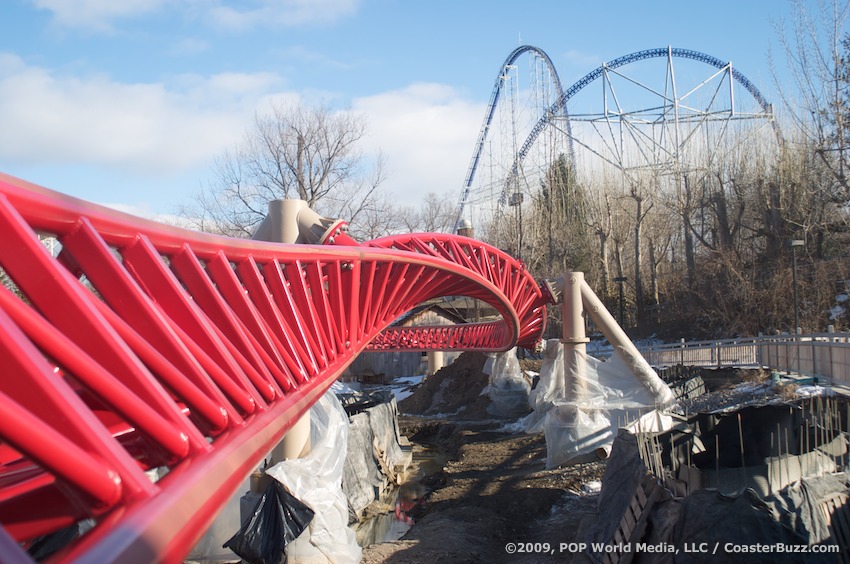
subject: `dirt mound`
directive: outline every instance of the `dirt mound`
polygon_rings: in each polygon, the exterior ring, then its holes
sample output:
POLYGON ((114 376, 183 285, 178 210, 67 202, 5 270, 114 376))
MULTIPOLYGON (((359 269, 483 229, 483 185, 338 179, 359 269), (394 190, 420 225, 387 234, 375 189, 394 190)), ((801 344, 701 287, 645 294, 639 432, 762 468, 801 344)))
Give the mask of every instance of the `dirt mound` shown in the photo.
POLYGON ((424 380, 411 396, 399 402, 399 412, 414 415, 450 415, 459 419, 474 419, 487 418, 486 409, 490 402, 488 397, 481 395, 482 390, 488 385, 489 377, 482 370, 487 358, 485 354, 478 352, 463 352, 452 364, 441 369, 424 380))
POLYGON ((541 369, 542 363, 542 359, 520 358, 519 361, 520 367, 523 372, 531 371, 539 374, 541 369))
POLYGON ((768 379, 769 374, 761 369, 724 368, 718 369, 703 368, 698 371, 705 384, 708 392, 714 392, 726 388, 730 388, 746 381, 756 383, 761 383, 768 379))

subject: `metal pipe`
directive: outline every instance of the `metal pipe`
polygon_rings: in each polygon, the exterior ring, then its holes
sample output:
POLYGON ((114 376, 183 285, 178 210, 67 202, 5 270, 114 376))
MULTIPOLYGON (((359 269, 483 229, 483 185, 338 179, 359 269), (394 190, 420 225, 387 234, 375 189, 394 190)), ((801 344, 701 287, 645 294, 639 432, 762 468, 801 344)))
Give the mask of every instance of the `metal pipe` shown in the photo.
POLYGON ((585 309, 613 347, 615 352, 636 377, 653 395, 659 404, 664 405, 671 403, 675 398, 671 390, 643 357, 623 330, 617 323, 587 283, 583 281, 580 286, 582 302, 585 309))
POLYGON ((570 272, 565 274, 562 289, 562 301, 561 305, 562 321, 562 340, 564 355, 564 388, 566 396, 574 401, 581 401, 586 394, 585 370, 586 360, 586 343, 590 340, 585 336, 585 331, 581 293, 581 286, 585 284, 583 272, 570 272))
POLYGON ((427 351, 427 369, 429 376, 435 373, 445 366, 444 351, 440 350, 436 350, 432 351, 427 351))
MULTIPOLYGON (((518 262, 486 244, 444 236, 384 241, 384 248, 286 245, 224 238, 153 224, 44 190, 8 184, 0 174, 0 243, 3 267, 30 297, 37 292, 39 315, 81 346, 97 363, 117 365, 110 373, 180 430, 216 440, 202 442, 155 484, 151 484, 126 446, 103 433, 103 417, 79 401, 76 394, 47 393, 35 388, 52 369, 39 351, 27 351, 17 345, 13 355, 25 368, 8 387, 38 408, 48 396, 62 412, 73 407, 73 417, 64 417, 60 432, 75 444, 88 444, 100 467, 128 469, 121 477, 125 495, 95 528, 67 549, 60 560, 181 560, 229 499, 298 418, 303 415, 364 346, 374 338, 387 322, 409 309, 416 300, 460 293, 477 297, 498 309, 503 321, 431 338, 454 347, 494 351, 507 349, 519 338, 531 342, 543 331, 545 315, 536 284, 518 262), (64 266, 38 242, 33 231, 38 225, 61 239, 83 226, 93 226, 98 238, 113 248, 107 253, 91 244, 81 247, 78 256, 91 248, 110 265, 115 261, 112 250, 121 249, 123 266, 132 276, 133 297, 157 315, 149 317, 181 347, 220 353, 235 358, 232 384, 257 401, 256 406, 230 407, 217 418, 199 409, 191 391, 210 408, 231 406, 215 379, 197 369, 193 381, 168 362, 157 347, 166 340, 149 343, 134 331, 145 324, 121 317, 87 290, 66 268, 77 270, 80 264, 64 266), (263 400, 267 386, 287 383, 289 369, 266 349, 276 345, 287 364, 299 354, 311 372, 308 381, 289 381, 292 389, 263 400), (151 259, 170 267, 144 272, 141 252, 131 250, 141 244, 152 246, 151 259), (175 277, 170 282, 178 291, 164 294, 147 274, 175 277), (307 334, 302 343, 309 355, 279 347, 307 334), (406 285, 417 291, 399 290, 405 283, 388 280, 390 272, 407 277, 406 285), (265 292, 262 281, 278 280, 279 291, 265 292), (267 327, 276 322, 287 339, 279 340, 267 327), (76 421, 91 421, 86 433, 76 433, 76 421), (216 271, 216 280, 228 280, 227 295, 209 273, 216 271), (262 314, 277 306, 282 316, 262 314), (86 321, 86 331, 80 331, 80 319, 86 321), (202 329, 211 338, 198 339, 202 329), (199 308, 197 317, 187 310, 199 308)), ((28 498, 36 519, 30 522, 50 532, 77 513, 95 515, 99 507, 72 492, 78 512, 49 506, 52 490, 28 498)), ((16 504, 27 503, 13 476, 13 483, 0 490, 16 504)), ((45 469, 34 480, 46 480, 63 472, 45 469)), ((39 448, 40 441, 18 434, 28 448, 39 448)), ((41 418, 53 422, 58 409, 53 409, 41 418)), ((6 526, 1 537, 16 534, 6 526)), ((70 479, 62 486, 76 490, 70 479)))
MULTIPOLYGON (((268 205, 268 214, 256 231, 252 239, 273 242, 293 244, 306 242, 305 240, 312 232, 310 227, 320 225, 322 218, 310 209, 306 201, 290 199, 271 200, 268 205)), ((306 456, 310 451, 310 415, 309 410, 303 414, 271 452, 271 466, 282 460, 306 456)))

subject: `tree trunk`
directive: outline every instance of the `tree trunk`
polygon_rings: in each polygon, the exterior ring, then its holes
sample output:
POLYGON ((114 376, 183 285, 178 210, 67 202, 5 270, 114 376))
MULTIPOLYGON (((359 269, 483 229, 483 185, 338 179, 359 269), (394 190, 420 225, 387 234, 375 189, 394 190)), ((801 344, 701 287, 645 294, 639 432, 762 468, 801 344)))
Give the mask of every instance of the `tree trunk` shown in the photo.
POLYGON ((658 263, 655 250, 655 241, 650 237, 649 244, 650 277, 652 302, 657 307, 660 303, 658 284, 658 263))
MULTIPOLYGON (((614 238, 614 257, 617 275, 617 277, 621 280, 618 284, 619 288, 620 296, 623 296, 624 286, 625 282, 622 253, 623 254, 622 244, 621 240, 614 238)), ((621 325, 625 328, 625 314, 623 317, 621 325)), ((619 304, 619 308, 624 308, 624 301, 619 304)))
POLYGON ((727 203, 722 184, 719 192, 713 196, 718 235, 718 242, 721 249, 726 250, 731 250, 733 246, 732 228, 729 220, 727 203))
POLYGON ((554 201, 553 203, 554 195, 552 189, 552 185, 553 181, 550 180, 548 206, 546 206, 546 210, 548 233, 548 248, 547 271, 551 272, 555 272, 555 239, 553 215, 554 201))
POLYGON ((600 243, 600 259, 602 291, 602 295, 607 298, 610 294, 610 277, 609 254, 608 235, 605 231, 600 229, 598 232, 600 243))
POLYGON ((305 149, 304 144, 304 138, 299 134, 297 137, 297 155, 296 153, 297 165, 296 176, 299 198, 308 202, 309 206, 313 207, 315 203, 314 199, 309 196, 304 177, 304 153, 305 149))
POLYGON ((773 261, 778 259, 781 253, 784 236, 784 224, 781 211, 781 197, 779 185, 771 182, 768 187, 767 202, 767 206, 764 212, 765 232, 766 237, 765 248, 765 259, 768 261, 773 261))
POLYGON ((643 298, 642 275, 641 271, 642 255, 641 235, 643 216, 643 197, 632 196, 636 203, 636 212, 634 234, 634 254, 635 266, 634 279, 636 312, 636 324, 640 325, 644 319, 645 313, 643 298))
POLYGON ((691 190, 688 176, 681 177, 682 192, 680 194, 680 211, 682 220, 685 257, 687 272, 687 283, 689 288, 693 288, 696 278, 695 254, 693 228, 691 220, 691 190))
POLYGON ((691 229, 690 217, 687 211, 684 211, 682 215, 684 232, 683 235, 685 247, 685 255, 687 270, 687 279, 689 288, 693 288, 696 278, 694 238, 691 229))

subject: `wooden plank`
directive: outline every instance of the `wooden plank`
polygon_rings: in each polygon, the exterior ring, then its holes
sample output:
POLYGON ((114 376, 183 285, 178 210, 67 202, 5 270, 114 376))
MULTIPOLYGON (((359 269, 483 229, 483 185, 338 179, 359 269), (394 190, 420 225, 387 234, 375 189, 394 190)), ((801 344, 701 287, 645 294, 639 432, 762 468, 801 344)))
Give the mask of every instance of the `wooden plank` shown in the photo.
MULTIPOLYGON (((613 537, 612 544, 618 545, 640 540, 646 527, 648 516, 660 489, 651 476, 646 475, 638 485, 632 498, 622 517, 618 528, 613 537)), ((633 556, 633 552, 619 553, 612 552, 604 555, 603 562, 614 564, 629 564, 633 556)))
POLYGON ((820 500, 820 505, 828 523, 832 539, 840 548, 839 556, 838 560, 843 563, 850 564, 850 516, 848 516, 848 511, 847 496, 840 492, 836 492, 827 497, 820 500))

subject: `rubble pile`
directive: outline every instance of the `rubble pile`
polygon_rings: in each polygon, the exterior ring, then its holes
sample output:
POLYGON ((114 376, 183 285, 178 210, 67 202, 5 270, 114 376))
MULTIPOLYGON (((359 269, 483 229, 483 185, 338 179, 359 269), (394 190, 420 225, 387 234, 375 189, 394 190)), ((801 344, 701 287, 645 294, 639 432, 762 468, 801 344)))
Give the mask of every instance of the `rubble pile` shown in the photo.
MULTIPOLYGON (((850 403, 842 397, 774 380, 765 382, 745 382, 682 402, 701 412, 687 417, 680 404, 673 428, 660 432, 641 432, 637 425, 622 429, 616 439, 606 466, 596 519, 579 534, 580 541, 613 547, 621 558, 640 543, 655 547, 711 546, 730 547, 761 545, 801 546, 825 545, 848 552, 846 522, 850 484, 846 470, 848 463, 848 422, 850 403)), ((783 561, 796 562, 835 561, 835 552, 783 555, 783 561)), ((641 562, 669 562, 670 554, 641 554, 641 562)), ((775 553, 748 555, 748 562, 775 562, 775 553)), ((602 555, 588 553, 588 557, 595 562, 602 555)))

